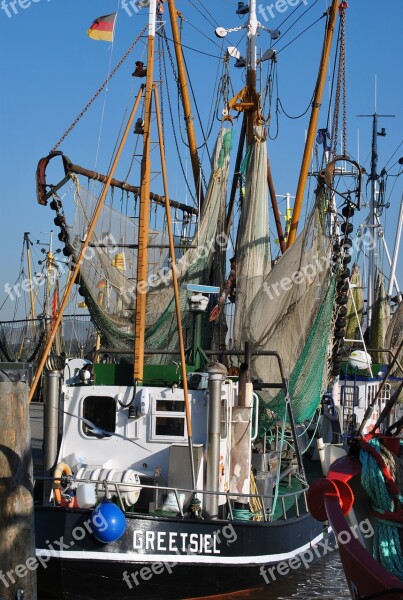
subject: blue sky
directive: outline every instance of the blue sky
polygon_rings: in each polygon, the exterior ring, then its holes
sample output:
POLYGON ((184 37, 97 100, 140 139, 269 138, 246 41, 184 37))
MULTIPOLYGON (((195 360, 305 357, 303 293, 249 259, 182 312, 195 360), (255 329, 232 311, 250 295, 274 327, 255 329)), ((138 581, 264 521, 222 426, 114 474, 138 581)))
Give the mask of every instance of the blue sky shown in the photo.
MULTIPOLYGON (((38 159, 47 154, 106 77, 110 65, 114 66, 147 22, 147 11, 135 14, 129 5, 126 11, 118 0, 13 0, 3 0, 0 18, 2 52, 0 60, 0 158, 2 203, 0 225, 0 306, 5 298, 4 285, 15 281, 19 273, 23 233, 29 231, 33 240, 47 240, 43 233, 53 228, 53 212, 36 203, 34 175, 38 159), (91 40, 85 33, 94 18, 118 10, 115 45, 91 40)), ((373 114, 375 107, 375 77, 377 82, 377 113, 397 115, 393 119, 379 118, 379 127, 386 127, 387 137, 378 138, 379 171, 389 160, 403 139, 402 35, 403 3, 399 0, 358 2, 351 0, 347 15, 347 80, 348 152, 369 170, 371 119, 357 119, 356 114, 373 114)), ((131 76, 135 60, 145 60, 145 46, 141 43, 118 73, 106 96, 102 94, 83 120, 61 147, 75 163, 106 172, 124 110, 139 86, 131 76)), ((211 21, 228 28, 241 25, 245 22, 234 13, 238 3, 233 0, 209 0, 205 2, 177 0, 177 7, 187 17, 182 38, 189 45, 188 64, 203 118, 207 118, 214 100, 211 92, 217 73, 220 40, 214 36, 214 25, 194 9, 202 5, 208 9, 211 21)), ((323 31, 323 20, 278 55, 279 93, 288 114, 300 114, 308 106, 316 76, 323 31)), ((269 142, 269 152, 277 194, 295 193, 308 117, 291 122, 280 114, 278 139, 269 142)), ((268 28, 286 30, 292 18, 282 28, 281 23, 292 12, 297 0, 283 0, 273 3, 263 0, 260 21, 268 28)), ((403 179, 389 177, 387 195, 391 206, 385 213, 386 222, 385 233, 392 252, 403 179)), ((301 0, 301 12, 312 6, 306 18, 276 45, 279 49, 322 14, 327 4, 325 0, 301 0)), ((172 195, 183 201, 186 191, 173 170, 172 195)), ((0 313, 1 320, 13 317, 14 306, 8 301, 0 313)), ((242 73, 233 69, 235 92, 243 86, 242 73)), ((237 44, 242 49, 242 33, 234 33, 224 43, 237 44)), ((403 144, 387 165, 388 170, 403 153, 403 144)), ((326 91, 319 126, 323 126, 328 96, 326 91)), ((399 285, 403 288, 403 267, 401 259, 398 269, 399 285)), ((398 164, 390 170, 390 175, 398 173, 398 164)))

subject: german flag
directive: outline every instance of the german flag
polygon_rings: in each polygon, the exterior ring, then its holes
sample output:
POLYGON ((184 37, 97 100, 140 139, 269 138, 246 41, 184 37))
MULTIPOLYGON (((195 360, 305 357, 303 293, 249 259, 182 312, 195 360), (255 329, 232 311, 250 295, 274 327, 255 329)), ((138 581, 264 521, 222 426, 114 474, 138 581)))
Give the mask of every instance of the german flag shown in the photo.
POLYGON ((117 269, 121 271, 125 271, 126 269, 126 264, 125 255, 122 251, 122 253, 118 253, 112 258, 111 265, 117 269))
POLYGON ((113 13, 108 15, 102 16, 96 19, 92 24, 88 30, 87 33, 90 38, 97 40, 112 42, 113 41, 114 31, 115 22, 117 13, 113 13))

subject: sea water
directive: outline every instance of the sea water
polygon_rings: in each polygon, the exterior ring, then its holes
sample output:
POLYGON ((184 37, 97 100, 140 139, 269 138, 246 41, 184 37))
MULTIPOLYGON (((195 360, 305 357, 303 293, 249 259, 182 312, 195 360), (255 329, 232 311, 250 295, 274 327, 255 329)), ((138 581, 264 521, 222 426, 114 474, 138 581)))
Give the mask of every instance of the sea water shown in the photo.
POLYGON ((230 594, 220 597, 224 600, 291 600, 346 600, 351 599, 345 578, 340 558, 337 552, 332 553, 312 563, 309 568, 297 571, 288 577, 277 581, 272 581, 260 589, 230 594))

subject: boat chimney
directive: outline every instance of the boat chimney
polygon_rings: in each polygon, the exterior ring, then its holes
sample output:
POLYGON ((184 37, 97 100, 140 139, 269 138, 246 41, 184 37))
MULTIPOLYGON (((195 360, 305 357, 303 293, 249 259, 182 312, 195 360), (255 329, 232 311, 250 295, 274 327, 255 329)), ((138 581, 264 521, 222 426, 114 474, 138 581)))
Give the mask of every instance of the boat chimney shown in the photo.
POLYGON ((60 382, 64 365, 64 359, 57 355, 49 355, 45 364, 45 394, 44 417, 44 476, 52 475, 57 459, 57 455, 59 412, 60 388, 60 382))
MULTIPOLYGON (((209 391, 208 432, 207 466, 206 491, 219 492, 219 471, 220 449, 221 423, 221 396, 222 384, 226 377, 227 373, 226 367, 217 361, 207 366, 209 391)), ((206 494, 205 508, 211 519, 218 518, 218 494, 206 494)))

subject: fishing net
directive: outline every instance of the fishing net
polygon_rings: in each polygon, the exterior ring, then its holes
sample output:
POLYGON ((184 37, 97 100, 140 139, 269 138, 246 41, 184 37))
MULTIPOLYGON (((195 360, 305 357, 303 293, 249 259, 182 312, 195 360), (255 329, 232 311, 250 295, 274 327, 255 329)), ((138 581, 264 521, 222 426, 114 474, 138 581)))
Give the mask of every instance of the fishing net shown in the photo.
MULTIPOLYGON (((335 278, 329 286, 326 294, 307 339, 303 349, 289 378, 289 389, 295 421, 301 423, 312 418, 321 399, 326 378, 327 351, 330 338, 331 327, 330 326, 333 307, 335 288, 335 278)), ((285 409, 285 397, 282 390, 269 404, 269 408, 277 415, 283 417, 285 409)))
MULTIPOLYGON (((335 283, 331 282, 331 238, 326 234, 325 219, 326 200, 318 195, 318 200, 308 219, 304 229, 294 244, 279 260, 265 278, 249 305, 244 302, 242 314, 238 315, 239 326, 237 347, 242 347, 245 341, 251 341, 255 350, 276 350, 282 357, 286 374, 290 379, 292 405, 298 422, 311 418, 320 400, 326 371, 327 351, 332 323, 332 312, 335 283)), ((270 357, 256 357, 253 366, 253 375, 264 382, 280 382, 280 375, 276 361, 270 357)), ((284 394, 276 395, 268 390, 260 393, 272 410, 280 414, 284 412, 284 394)))
MULTIPOLYGON (((52 326, 52 318, 45 319, 34 319, 24 321, 4 322, 0 323, 0 358, 9 362, 31 362, 35 360, 42 350, 52 326)), ((65 315, 62 320, 58 335, 60 342, 60 350, 65 352, 67 356, 84 356, 92 350, 96 341, 96 329, 88 317, 73 315, 65 315)))
POLYGON ((31 319, 26 321, 4 322, 0 324, 0 358, 8 362, 29 362, 34 361, 42 346, 45 335, 44 323, 40 320, 31 319))
MULTIPOLYGON (((390 349, 394 356, 397 354, 400 345, 403 338, 403 302, 400 302, 392 317, 386 333, 385 342, 385 348, 390 349)), ((396 362, 395 366, 391 374, 395 374, 399 376, 403 376, 403 372, 396 362)), ((403 364, 403 347, 397 357, 397 360, 401 366, 403 364)), ((389 362, 392 362, 392 357, 389 357, 389 362)))
MULTIPOLYGON (((375 284, 375 299, 373 307, 372 317, 370 331, 370 336, 369 347, 375 349, 384 348, 384 345, 386 333, 390 320, 390 312, 389 303, 385 289, 383 275, 378 273, 375 284)), ((372 352, 373 360, 378 363, 386 362, 387 357, 384 353, 378 352, 372 352)))
MULTIPOLYGON (((267 148, 263 127, 255 127, 255 139, 249 147, 241 168, 246 180, 246 184, 238 232, 236 251, 236 302, 234 326, 234 332, 244 332, 247 326, 248 310, 253 300, 261 289, 264 279, 271 269, 269 231, 267 168, 267 148)), ((235 347, 242 347, 239 338, 235 335, 235 347)))
MULTIPOLYGON (((90 241, 89 254, 80 270, 80 287, 91 315, 103 337, 104 344, 114 348, 132 348, 134 337, 134 314, 137 292, 135 275, 137 268, 138 222, 106 204, 90 241)), ((217 237, 223 226, 230 154, 232 146, 232 130, 222 127, 217 140, 212 165, 212 174, 206 194, 198 231, 190 242, 190 246, 181 256, 177 255, 176 270, 181 290, 180 299, 184 331, 189 333, 192 328, 192 316, 186 312, 188 294, 184 287, 186 283, 208 283, 214 255, 220 253, 225 246, 225 240, 217 237)), ((161 227, 162 231, 152 227, 149 236, 146 321, 146 347, 157 349, 177 349, 178 343, 175 307, 173 293, 171 264, 167 248, 168 240, 166 229, 161 227)), ((70 242, 73 256, 77 256, 95 207, 96 199, 81 188, 77 200, 76 216, 70 242)), ((161 357, 156 360, 172 362, 172 357, 161 357)), ((176 243, 182 240, 177 237, 176 243)))
POLYGON ((350 280, 350 291, 347 305, 346 326, 346 339, 350 339, 354 340, 357 339, 359 332, 359 326, 362 322, 364 301, 360 270, 359 266, 355 265, 352 270, 352 274, 350 280))

